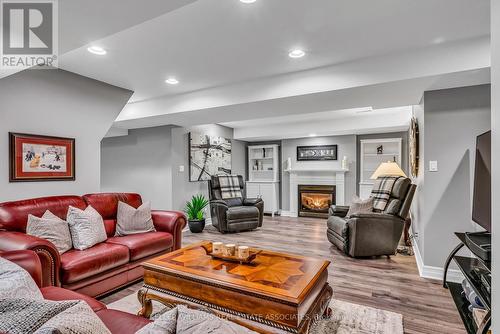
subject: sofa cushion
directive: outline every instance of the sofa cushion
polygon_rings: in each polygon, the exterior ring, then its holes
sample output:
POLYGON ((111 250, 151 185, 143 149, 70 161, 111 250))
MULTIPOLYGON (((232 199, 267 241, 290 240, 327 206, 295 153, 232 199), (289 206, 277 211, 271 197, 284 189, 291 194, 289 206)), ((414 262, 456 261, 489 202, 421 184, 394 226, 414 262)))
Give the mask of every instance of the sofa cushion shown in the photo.
POLYGON ((134 208, 138 208, 142 203, 142 199, 139 194, 131 193, 97 193, 95 194, 88 194, 83 196, 83 198, 87 204, 95 208, 101 215, 105 219, 116 219, 117 215, 118 202, 120 201, 126 203, 134 208))
POLYGON ((127 247, 130 252, 130 261, 134 261, 157 253, 169 250, 173 247, 173 238, 170 233, 162 232, 150 232, 146 233, 142 233, 125 236, 119 236, 108 238, 106 242, 108 244, 113 244, 127 247))
POLYGON ((142 317, 132 314, 124 312, 117 310, 110 309, 107 309, 96 312, 97 315, 112 333, 128 334, 132 334, 137 332, 141 328, 152 322, 152 321, 142 317))
POLYGON ((101 310, 106 309, 106 305, 95 299, 86 295, 81 294, 67 289, 51 286, 47 286, 49 287, 44 287, 40 289, 44 299, 49 300, 55 301, 74 300, 82 300, 86 302, 90 306, 94 312, 101 310))
POLYGON ((40 217, 48 210, 50 211, 60 218, 65 220, 69 205, 82 209, 86 207, 85 201, 81 197, 75 196, 53 196, 51 197, 47 197, 0 203, 0 230, 4 229, 10 231, 14 231, 25 232, 29 214, 40 217))
POLYGON ((111 237, 115 235, 116 227, 116 219, 107 219, 103 220, 107 236, 110 237, 111 237))
POLYGON ((227 213, 227 220, 230 221, 244 221, 249 220, 251 221, 260 219, 259 218, 259 211, 257 207, 251 206, 242 206, 238 207, 232 207, 228 208, 227 213))
POLYGON ((101 243, 82 251, 73 249, 61 255, 61 280, 63 284, 75 282, 123 265, 129 263, 129 251, 127 247, 115 244, 107 243, 101 243))

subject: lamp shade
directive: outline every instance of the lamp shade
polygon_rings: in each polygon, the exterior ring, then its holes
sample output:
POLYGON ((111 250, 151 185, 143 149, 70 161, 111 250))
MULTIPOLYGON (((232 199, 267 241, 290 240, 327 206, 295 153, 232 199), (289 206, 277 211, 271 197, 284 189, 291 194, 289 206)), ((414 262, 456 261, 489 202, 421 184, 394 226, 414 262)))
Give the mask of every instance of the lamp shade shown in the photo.
POLYGON ((400 176, 407 177, 403 170, 401 169, 397 163, 392 161, 387 161, 389 162, 385 162, 381 163, 370 178, 371 179, 376 179, 381 176, 400 176))

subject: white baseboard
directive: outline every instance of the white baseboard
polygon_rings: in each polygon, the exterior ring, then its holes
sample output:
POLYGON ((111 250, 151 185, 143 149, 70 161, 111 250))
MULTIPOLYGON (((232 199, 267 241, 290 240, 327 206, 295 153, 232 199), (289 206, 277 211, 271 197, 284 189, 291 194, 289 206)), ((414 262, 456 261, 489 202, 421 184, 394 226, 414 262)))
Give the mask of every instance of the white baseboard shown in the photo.
POLYGON ((297 213, 295 212, 282 210, 281 212, 281 216, 288 217, 298 217, 297 213))
MULTIPOLYGON (((442 267, 429 266, 424 264, 421 255, 420 251, 416 242, 413 242, 413 248, 418 269, 420 277, 438 280, 443 281, 444 268, 442 267)), ((456 269, 448 269, 447 280, 453 282, 457 283, 461 283, 464 277, 460 270, 456 269)))

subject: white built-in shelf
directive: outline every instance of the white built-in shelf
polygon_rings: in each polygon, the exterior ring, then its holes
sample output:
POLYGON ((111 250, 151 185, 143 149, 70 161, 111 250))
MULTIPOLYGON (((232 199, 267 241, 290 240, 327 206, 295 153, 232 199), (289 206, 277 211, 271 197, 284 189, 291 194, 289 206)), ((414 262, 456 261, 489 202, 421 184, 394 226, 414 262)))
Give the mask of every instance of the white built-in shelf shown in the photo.
POLYGON ((360 190, 359 195, 363 198, 367 198, 372 190, 374 180, 369 179, 371 176, 382 162, 393 161, 394 158, 401 167, 402 143, 402 138, 385 138, 383 139, 372 139, 360 140, 360 181, 359 179, 360 190), (382 146, 383 152, 381 153, 377 153, 377 148, 382 146))

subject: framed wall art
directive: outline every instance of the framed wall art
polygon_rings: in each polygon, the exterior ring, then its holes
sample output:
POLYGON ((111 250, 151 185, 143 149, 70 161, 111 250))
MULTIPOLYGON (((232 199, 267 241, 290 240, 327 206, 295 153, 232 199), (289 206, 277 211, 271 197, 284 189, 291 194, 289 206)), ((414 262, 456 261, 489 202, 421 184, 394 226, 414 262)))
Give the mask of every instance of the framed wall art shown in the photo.
POLYGON ((67 181, 75 180, 75 139, 28 134, 14 133, 9 133, 9 146, 10 182, 43 181, 67 181))
POLYGON ((318 161, 333 160, 337 160, 337 151, 338 145, 322 145, 320 146, 297 146, 297 161, 318 161))
POLYGON ((189 135, 189 157, 190 179, 191 182, 209 180, 212 175, 231 175, 231 139, 192 132, 189 135))

